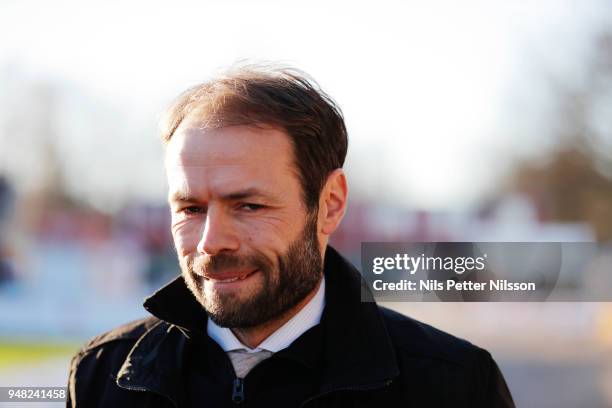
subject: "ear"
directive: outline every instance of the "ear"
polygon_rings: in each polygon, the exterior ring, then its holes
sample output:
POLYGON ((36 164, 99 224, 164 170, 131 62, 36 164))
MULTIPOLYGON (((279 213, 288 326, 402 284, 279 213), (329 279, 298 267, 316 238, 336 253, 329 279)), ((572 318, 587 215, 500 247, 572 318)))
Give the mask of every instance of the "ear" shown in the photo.
POLYGON ((329 235, 334 232, 340 223, 344 215, 346 209, 348 196, 348 186, 346 176, 343 170, 338 168, 330 174, 322 190, 319 200, 319 222, 320 234, 329 235))

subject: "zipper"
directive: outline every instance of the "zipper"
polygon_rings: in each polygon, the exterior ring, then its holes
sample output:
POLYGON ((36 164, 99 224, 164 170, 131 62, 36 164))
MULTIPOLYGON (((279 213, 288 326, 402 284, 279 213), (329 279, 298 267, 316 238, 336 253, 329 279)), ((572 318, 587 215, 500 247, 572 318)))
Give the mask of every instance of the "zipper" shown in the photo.
POLYGON ((233 384, 232 393, 232 400, 235 404, 239 404, 243 402, 245 398, 244 391, 244 382, 242 378, 238 377, 237 376, 234 380, 233 384))
POLYGON ((383 382, 376 383, 360 386, 346 387, 342 387, 329 390, 311 397, 304 401, 300 406, 301 408, 305 406, 315 400, 335 392, 344 391, 370 391, 387 387, 394 381, 392 379, 388 379, 383 382))

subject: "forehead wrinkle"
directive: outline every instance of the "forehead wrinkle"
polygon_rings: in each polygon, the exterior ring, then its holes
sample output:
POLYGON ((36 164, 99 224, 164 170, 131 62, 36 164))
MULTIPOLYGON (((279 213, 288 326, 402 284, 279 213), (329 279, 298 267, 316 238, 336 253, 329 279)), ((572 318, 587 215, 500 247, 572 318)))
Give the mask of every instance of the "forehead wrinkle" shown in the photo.
MULTIPOLYGON (((230 200, 238 198, 230 197, 238 192, 252 191, 251 193, 257 192, 262 198, 276 202, 287 196, 288 192, 286 186, 282 186, 282 178, 276 177, 254 177, 248 174, 244 176, 237 174, 229 174, 221 178, 215 177, 207 178, 207 171, 187 172, 188 168, 218 168, 231 166, 177 166, 174 171, 168 169, 169 173, 179 173, 178 177, 170 177, 174 180, 170 183, 169 199, 176 193, 184 197, 189 197, 191 202, 199 202, 213 199, 230 200), (208 179, 203 184, 201 179, 208 179)), ((292 169, 287 169, 286 176, 291 178, 299 187, 299 178, 292 169)))
MULTIPOLYGON (((166 162, 166 167, 168 172, 176 172, 171 169, 183 169, 186 174, 188 169, 211 169, 211 170, 223 168, 232 169, 237 169, 244 168, 246 172, 253 174, 253 170, 261 170, 261 167, 256 166, 257 162, 253 160, 248 160, 243 163, 227 163, 228 158, 221 155, 213 155, 212 162, 202 160, 199 155, 187 153, 178 156, 173 159, 167 157, 166 162)), ((299 173, 294 163, 290 160, 284 160, 278 172, 295 176, 299 173)), ((268 159, 264 172, 267 174, 274 169, 268 159)), ((188 175, 193 177, 193 174, 188 175)))
MULTIPOLYGON (((260 150, 264 149, 260 147, 259 148, 251 149, 246 148, 220 151, 216 151, 213 149, 202 149, 198 152, 194 152, 183 148, 179 148, 172 152, 167 152, 165 161, 167 166, 182 167, 197 167, 201 168, 208 167, 214 168, 215 167, 245 167, 254 166, 263 162, 269 169, 274 163, 268 158, 271 156, 277 158, 287 155, 280 156, 277 154, 266 154, 260 150)), ((290 170, 293 164, 290 157, 280 163, 285 169, 290 170)))
POLYGON ((275 196, 283 196, 283 180, 290 178, 299 185, 301 180, 295 163, 293 148, 288 136, 281 131, 275 130, 273 134, 260 134, 261 129, 226 129, 208 130, 203 133, 201 129, 186 128, 176 134, 167 144, 165 165, 172 188, 177 187, 193 196, 214 194, 219 195, 224 184, 232 184, 237 190, 241 187, 250 187, 254 182, 268 191, 276 191, 275 196), (193 187, 204 191, 189 191, 189 184, 193 187))
POLYGON ((202 195, 206 196, 226 198, 237 193, 253 195, 260 195, 272 199, 279 196, 283 188, 279 183, 278 177, 264 177, 254 177, 252 172, 247 168, 242 171, 243 166, 237 165, 213 165, 187 166, 177 165, 168 169, 170 194, 179 193, 184 196, 198 197, 202 195), (223 168, 222 173, 204 170, 205 169, 223 168), (224 171, 229 168, 238 168, 238 172, 224 171))
MULTIPOLYGON (((229 189, 225 192, 222 191, 212 195, 212 198, 218 198, 222 201, 235 201, 258 198, 267 201, 277 201, 279 198, 279 194, 255 187, 247 187, 245 188, 229 189)), ((180 189, 173 191, 169 191, 168 198, 168 202, 198 202, 205 201, 198 194, 194 194, 188 190, 180 189)))

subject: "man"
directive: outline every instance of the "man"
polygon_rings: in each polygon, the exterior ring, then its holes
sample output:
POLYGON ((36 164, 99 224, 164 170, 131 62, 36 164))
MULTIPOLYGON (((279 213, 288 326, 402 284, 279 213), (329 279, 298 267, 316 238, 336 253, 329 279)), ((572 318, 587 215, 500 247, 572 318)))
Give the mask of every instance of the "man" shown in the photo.
POLYGON ((182 274, 146 300, 144 306, 154 316, 128 324, 91 340, 73 359, 70 373, 68 406, 89 407, 334 407, 456 406, 485 407, 513 406, 512 399, 502 376, 488 352, 400 314, 360 300, 362 281, 358 272, 328 244, 329 237, 339 225, 346 209, 348 185, 342 168, 347 150, 347 134, 340 108, 307 77, 293 69, 243 66, 185 92, 169 110, 162 127, 172 220, 172 232, 182 274))

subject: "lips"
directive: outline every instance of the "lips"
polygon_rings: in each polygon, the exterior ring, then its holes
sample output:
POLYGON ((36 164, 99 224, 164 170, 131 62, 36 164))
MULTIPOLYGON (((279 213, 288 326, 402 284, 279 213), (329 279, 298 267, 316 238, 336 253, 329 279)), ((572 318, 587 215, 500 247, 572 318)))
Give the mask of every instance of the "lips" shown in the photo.
POLYGON ((208 281, 222 283, 229 283, 246 279, 248 277, 257 271, 257 269, 250 271, 229 271, 215 274, 211 275, 203 275, 204 279, 208 281))

